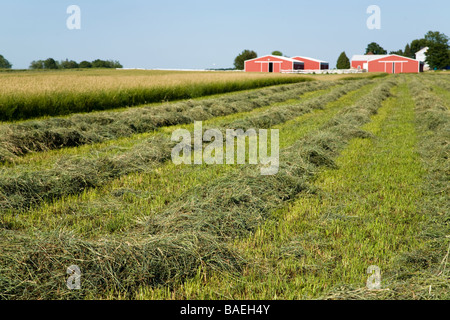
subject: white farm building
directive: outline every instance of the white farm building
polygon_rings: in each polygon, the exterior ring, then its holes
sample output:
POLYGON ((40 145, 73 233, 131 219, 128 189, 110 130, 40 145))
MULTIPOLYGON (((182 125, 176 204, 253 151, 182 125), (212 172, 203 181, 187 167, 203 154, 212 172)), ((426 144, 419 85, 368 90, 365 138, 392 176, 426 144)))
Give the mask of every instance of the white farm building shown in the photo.
POLYGON ((426 58, 426 52, 427 52, 429 48, 428 47, 424 47, 419 51, 415 53, 416 60, 420 60, 418 61, 424 62, 424 70, 428 70, 430 69, 429 65, 425 62, 426 58))

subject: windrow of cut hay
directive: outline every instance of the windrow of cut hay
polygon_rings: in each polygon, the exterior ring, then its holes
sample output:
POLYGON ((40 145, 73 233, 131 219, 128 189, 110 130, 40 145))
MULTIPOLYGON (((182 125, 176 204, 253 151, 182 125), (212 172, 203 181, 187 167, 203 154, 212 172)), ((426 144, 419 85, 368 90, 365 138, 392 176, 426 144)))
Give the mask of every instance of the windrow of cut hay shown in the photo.
POLYGON ((450 92, 450 76, 447 76, 448 79, 446 79, 446 77, 441 75, 441 76, 438 77, 436 76, 432 78, 431 78, 436 85, 437 86, 441 88, 450 92))
POLYGON ((450 188, 450 114, 444 102, 433 93, 432 87, 425 82, 414 78, 409 85, 416 107, 416 126, 419 133, 419 141, 418 150, 421 156, 427 174, 424 180, 423 189, 424 195, 419 201, 418 206, 419 210, 418 214, 422 214, 425 218, 422 224, 422 230, 417 236, 422 240, 424 245, 420 248, 401 255, 396 262, 399 270, 391 287, 393 294, 386 294, 387 298, 396 293, 395 299, 410 298, 412 291, 417 299, 450 299, 450 272, 449 263, 450 241, 449 237, 450 223, 450 204, 449 200, 450 188))
POLYGON ((6 299, 58 299, 96 297, 113 292, 122 292, 131 297, 141 286, 161 284, 167 285, 193 275, 201 268, 205 270, 223 270, 239 272, 246 262, 227 244, 236 237, 246 235, 265 220, 269 214, 303 191, 313 192, 309 183, 321 167, 334 164, 333 159, 349 140, 357 136, 368 136, 358 127, 367 122, 389 95, 394 82, 386 81, 352 106, 344 109, 323 129, 297 141, 294 145, 281 151, 280 158, 281 166, 277 176, 261 176, 258 166, 243 166, 225 176, 214 180, 202 186, 191 189, 164 210, 148 221, 140 232, 119 238, 91 242, 79 239, 67 234, 36 234, 28 237, 5 231, 1 233, 4 249, 0 253, 0 296, 6 299), (65 284, 67 267, 74 264, 78 265, 82 272, 82 290, 68 291, 65 284))
POLYGON ((161 127, 192 123, 196 120, 203 121, 215 117, 250 111, 254 109, 293 99, 298 99, 302 94, 313 91, 325 89, 331 86, 342 84, 344 82, 320 82, 316 81, 270 88, 218 98, 193 101, 192 100, 159 106, 138 107, 120 112, 98 112, 86 114, 79 114, 64 118, 56 118, 28 121, 21 123, 0 125, 0 162, 13 161, 15 157, 29 153, 102 142, 141 133, 154 131, 161 127))
MULTIPOLYGON (((145 172, 153 169, 160 164, 170 159, 174 144, 168 136, 156 135, 155 137, 135 146, 129 151, 113 156, 104 156, 92 159, 73 157, 63 157, 58 160, 51 169, 17 173, 17 170, 7 168, 3 169, 0 175, 2 178, 0 182, 0 210, 12 210, 25 211, 43 201, 56 199, 67 195, 78 194, 89 188, 98 187, 115 178, 134 172, 145 172), (10 174, 11 169, 14 173, 10 174)), ((367 79, 356 82, 350 82, 341 87, 335 88, 329 93, 325 94, 325 98, 319 97, 304 102, 285 112, 280 110, 290 107, 283 106, 277 107, 273 113, 269 113, 262 117, 257 114, 247 118, 246 123, 234 120, 226 127, 235 128, 250 125, 260 128, 282 123, 288 119, 292 119, 315 108, 320 108, 333 101, 337 100, 346 92, 353 91, 368 83, 367 79)))
POLYGON ((196 233, 168 234, 155 237, 144 235, 140 237, 107 240, 96 242, 80 240, 68 234, 41 234, 34 236, 26 236, 2 230, 0 234, 0 243, 2 247, 0 254, 0 299, 79 299, 88 296, 97 297, 111 290, 129 292, 130 296, 142 285, 157 285, 191 277, 197 273, 199 265, 204 265, 211 269, 235 271, 239 269, 243 261, 236 253, 229 250, 225 244, 217 242, 216 238, 206 233, 196 233), (77 264, 81 269, 81 290, 67 290, 66 281, 69 276, 66 272, 67 268, 77 264))
POLYGON ((152 169, 171 158, 171 149, 176 145, 168 137, 161 135, 155 135, 125 153, 109 157, 105 156, 94 158, 89 158, 80 156, 64 157, 59 158, 51 169, 36 171, 22 171, 14 175, 1 174, 0 187, 0 211, 12 209, 24 212, 33 206, 47 200, 57 199, 64 196, 78 194, 89 188, 98 187, 115 178, 135 172, 144 172, 152 169))
POLYGON ((305 77, 289 77, 280 76, 273 77, 242 79, 237 78, 233 80, 207 82, 209 81, 172 85, 160 85, 118 88, 103 88, 100 84, 97 90, 90 89, 85 91, 73 90, 64 90, 56 91, 52 90, 41 92, 27 92, 2 94, 0 98, 0 121, 12 121, 29 119, 46 116, 54 116, 113 109, 158 102, 195 98, 205 96, 276 85, 302 82, 312 80, 305 77))
POLYGON ((390 96, 390 90, 396 82, 386 81, 373 90, 370 94, 362 98, 353 106, 345 108, 321 129, 300 140, 280 153, 280 168, 278 174, 271 176, 263 176, 252 166, 247 166, 199 187, 194 188, 185 194, 177 201, 173 203, 163 212, 154 216, 148 224, 149 231, 153 234, 170 231, 177 232, 190 229, 198 231, 207 231, 220 237, 224 240, 245 235, 266 219, 268 214, 281 206, 300 192, 306 190, 312 191, 308 181, 317 173, 317 169, 324 166, 335 167, 333 159, 349 140, 355 137, 370 137, 372 136, 358 127, 370 121, 370 117, 375 114, 381 106, 383 101, 390 96))
POLYGON ((352 91, 357 90, 372 82, 369 80, 359 80, 354 82, 350 82, 343 86, 334 89, 328 93, 304 102, 297 103, 292 105, 275 107, 254 116, 241 119, 239 119, 228 125, 229 128, 239 128, 243 129, 256 128, 270 128, 270 127, 293 119, 303 114, 311 112, 315 110, 324 108, 328 103, 339 100, 338 99, 352 91))

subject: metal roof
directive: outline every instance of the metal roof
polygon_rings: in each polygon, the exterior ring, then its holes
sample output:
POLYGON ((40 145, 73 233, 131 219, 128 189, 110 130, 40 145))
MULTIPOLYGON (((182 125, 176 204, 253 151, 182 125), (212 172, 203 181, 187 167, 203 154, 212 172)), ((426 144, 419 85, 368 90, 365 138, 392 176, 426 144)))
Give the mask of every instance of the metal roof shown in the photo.
POLYGON ((424 53, 428 51, 429 47, 425 47, 423 48, 414 54, 424 53))
POLYGON ((351 60, 352 61, 370 61, 390 56, 392 55, 354 55, 351 60))
POLYGON ((245 62, 259 59, 269 57, 281 59, 292 62, 301 63, 303 62, 290 58, 281 56, 267 55, 266 55, 264 56, 259 57, 252 59, 246 60, 245 62))
POLYGON ((388 54, 386 55, 355 55, 352 57, 352 61, 372 61, 394 56, 399 57, 403 59, 414 61, 418 61, 418 60, 402 56, 395 54, 388 54))
POLYGON ((309 60, 322 63, 329 63, 326 61, 320 60, 308 57, 300 56, 291 57, 294 59, 295 58, 300 58, 309 60))

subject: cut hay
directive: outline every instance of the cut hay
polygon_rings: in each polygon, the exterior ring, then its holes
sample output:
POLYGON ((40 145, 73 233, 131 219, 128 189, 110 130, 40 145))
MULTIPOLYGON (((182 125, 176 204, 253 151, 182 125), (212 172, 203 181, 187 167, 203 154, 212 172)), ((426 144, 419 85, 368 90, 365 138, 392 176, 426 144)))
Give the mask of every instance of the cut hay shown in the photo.
POLYGON ((194 275, 200 269, 239 272, 245 263, 237 252, 226 245, 235 238, 245 236, 254 231, 271 213, 302 192, 313 192, 314 188, 310 187, 309 182, 322 167, 335 164, 333 159, 349 140, 361 133, 355 125, 370 122, 370 117, 390 94, 389 89, 396 83, 389 81, 379 85, 369 96, 373 105, 367 105, 367 99, 363 99, 336 116, 337 121, 301 139, 280 153, 280 168, 278 174, 273 176, 261 176, 258 166, 245 165, 221 177, 189 190, 160 213, 148 220, 141 231, 114 239, 104 239, 96 242, 81 240, 66 234, 55 235, 41 234, 20 236, 16 233, 5 231, 0 235, 3 249, 0 253, 0 287, 1 297, 7 299, 80 299, 115 292, 125 293, 130 298, 140 286, 163 284, 167 285, 194 275), (67 266, 77 264, 82 271, 82 290, 77 292, 69 291, 65 286, 67 266), (311 157, 315 152, 321 157, 311 157), (351 114, 358 118, 352 120, 351 114))
POLYGON ((161 127, 192 123, 196 120, 200 121, 241 112, 246 112, 275 103, 299 98, 304 93, 323 89, 343 83, 341 82, 307 82, 298 84, 263 89, 247 93, 241 93, 230 96, 193 101, 192 100, 159 106, 155 106, 131 108, 122 112, 114 111, 78 114, 65 118, 54 118, 28 121, 17 124, 8 124, 0 125, 0 162, 13 161, 16 156, 21 156, 31 152, 37 152, 102 142, 141 133, 151 132, 161 127))
MULTIPOLYGON (((144 172, 152 169, 159 164, 170 159, 172 149, 174 145, 170 138, 162 135, 158 135, 136 146, 131 150, 115 156, 86 159, 80 159, 72 157, 60 159, 51 169, 10 174, 8 170, 4 169, 1 175, 0 186, 0 210, 13 210, 22 212, 42 202, 59 198, 69 195, 78 194, 89 188, 98 187, 115 178, 134 172, 144 172)), ((247 125, 252 124, 260 128, 268 127, 260 119, 272 118, 272 124, 278 124, 312 110, 311 108, 300 105, 293 107, 277 107, 274 113, 283 112, 282 108, 288 108, 286 116, 275 119, 270 112, 262 118, 258 115, 246 118, 247 125)), ((355 90, 365 84, 365 80, 358 82, 352 82, 334 90, 327 95, 328 99, 320 99, 315 103, 316 107, 324 107, 323 103, 329 102, 333 99, 337 99, 348 91, 355 90)), ((227 128, 242 127, 243 123, 238 120, 230 124, 227 128)))

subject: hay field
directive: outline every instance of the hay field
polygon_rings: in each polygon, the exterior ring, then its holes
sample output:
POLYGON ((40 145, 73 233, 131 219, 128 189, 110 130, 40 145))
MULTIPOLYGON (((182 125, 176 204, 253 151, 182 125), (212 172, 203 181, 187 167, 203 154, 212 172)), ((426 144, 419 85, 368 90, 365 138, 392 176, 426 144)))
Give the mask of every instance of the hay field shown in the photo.
MULTIPOLYGON (((0 73, 0 94, 10 94, 8 93, 27 94, 58 93, 68 91, 72 91, 75 93, 94 92, 100 90, 111 90, 126 89, 140 87, 158 87, 163 86, 172 87, 192 85, 200 85, 206 83, 225 83, 230 81, 243 80, 243 81, 250 80, 272 78, 280 78, 280 75, 259 73, 227 72, 208 72, 142 70, 109 70, 95 69, 91 70, 81 69, 76 71, 70 70, 14 72, 0 73)), ((297 75, 281 75, 286 78, 298 78, 297 75)))
POLYGON ((448 263, 450 219, 449 196, 449 76, 442 74, 368 76, 274 85, 269 87, 153 105, 0 124, 0 298, 8 299, 449 299, 450 273, 448 263), (171 162, 172 132, 180 127, 192 132, 195 119, 203 121, 204 128, 231 129, 278 129, 280 133, 280 168, 275 176, 262 176, 257 165, 176 165, 171 162), (367 289, 367 267, 377 265, 382 271, 381 290, 367 289), (81 270, 81 291, 67 288, 67 267, 77 265, 81 270))
POLYGON ((146 71, 142 70, 81 70, 36 71, 0 73, 0 121, 10 121, 48 116, 65 115, 80 112, 87 112, 119 108, 164 101, 170 101, 256 88, 279 84, 300 82, 310 80, 307 76, 233 72, 146 71))

